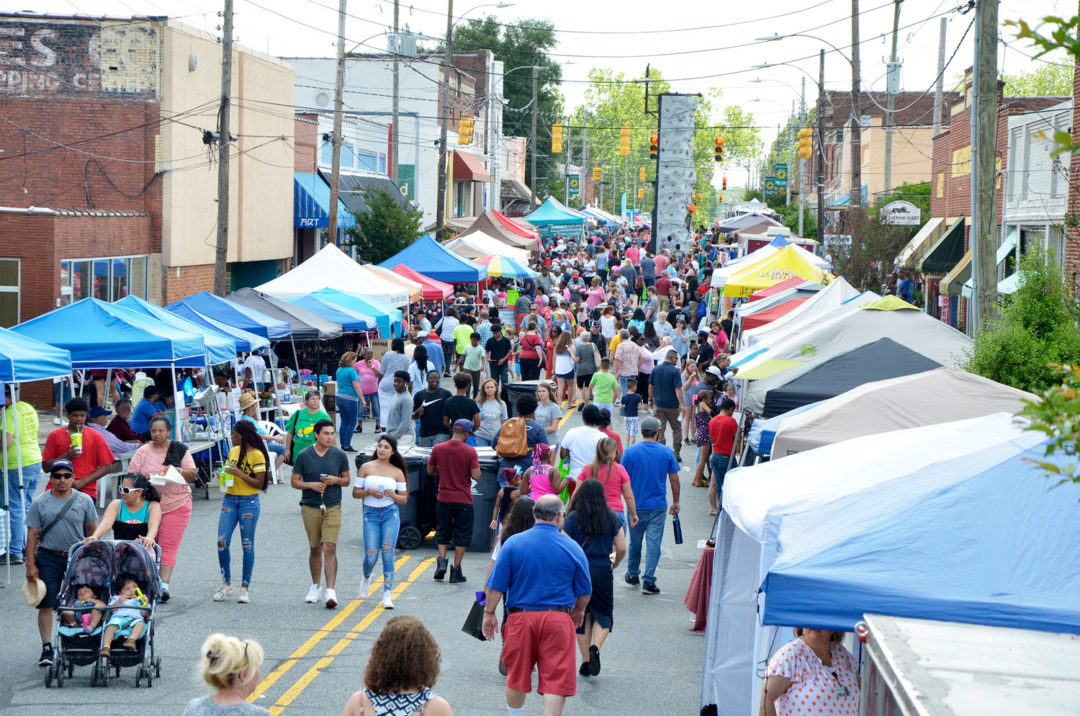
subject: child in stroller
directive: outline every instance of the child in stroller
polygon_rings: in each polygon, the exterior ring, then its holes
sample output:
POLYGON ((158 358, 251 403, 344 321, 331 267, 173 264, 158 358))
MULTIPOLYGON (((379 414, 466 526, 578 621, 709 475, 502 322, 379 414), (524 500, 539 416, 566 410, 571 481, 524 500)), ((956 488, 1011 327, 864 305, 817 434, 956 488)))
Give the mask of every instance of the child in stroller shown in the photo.
POLYGON ((105 607, 106 603, 98 598, 92 586, 84 584, 76 586, 76 595, 74 599, 69 600, 66 606, 73 608, 72 610, 64 610, 61 614, 61 621, 62 625, 73 628, 81 627, 86 634, 92 634, 102 622, 102 612, 95 609, 84 611, 93 607, 105 607), (78 617, 73 609, 81 609, 78 617))
POLYGON ((99 652, 99 657, 110 657, 112 644, 115 638, 127 635, 123 648, 133 652, 137 650, 137 644, 146 626, 146 619, 149 615, 148 601, 139 588, 135 579, 129 576, 122 576, 118 581, 120 587, 119 595, 109 606, 114 608, 104 630, 103 645, 99 652))

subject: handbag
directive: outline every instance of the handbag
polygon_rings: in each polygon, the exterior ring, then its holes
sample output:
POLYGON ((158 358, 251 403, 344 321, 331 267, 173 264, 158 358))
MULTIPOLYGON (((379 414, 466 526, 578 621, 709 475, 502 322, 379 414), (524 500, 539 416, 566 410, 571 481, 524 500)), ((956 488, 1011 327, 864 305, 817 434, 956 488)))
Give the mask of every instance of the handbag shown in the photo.
POLYGON ((479 600, 483 598, 483 593, 479 591, 480 598, 475 600, 472 605, 465 621, 462 627, 462 631, 481 641, 487 641, 483 633, 482 627, 485 608, 485 603, 479 600))

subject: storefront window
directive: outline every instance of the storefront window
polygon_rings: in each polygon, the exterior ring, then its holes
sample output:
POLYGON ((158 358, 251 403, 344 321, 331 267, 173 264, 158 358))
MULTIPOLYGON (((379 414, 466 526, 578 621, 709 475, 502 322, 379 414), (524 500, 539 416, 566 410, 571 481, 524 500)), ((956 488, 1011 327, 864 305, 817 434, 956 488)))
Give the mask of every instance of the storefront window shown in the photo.
POLYGON ((102 301, 113 302, 132 294, 145 299, 147 295, 148 275, 148 256, 141 256, 92 259, 65 259, 60 262, 60 292, 61 306, 92 296, 102 301))

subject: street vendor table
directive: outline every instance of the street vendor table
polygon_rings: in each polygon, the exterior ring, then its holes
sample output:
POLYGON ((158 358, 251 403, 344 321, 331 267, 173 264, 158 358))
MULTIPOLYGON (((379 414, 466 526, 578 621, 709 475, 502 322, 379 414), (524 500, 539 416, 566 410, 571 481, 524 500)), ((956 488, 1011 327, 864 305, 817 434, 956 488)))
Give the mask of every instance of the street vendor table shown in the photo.
POLYGON ((692 632, 705 632, 713 572, 713 563, 715 548, 705 546, 702 550, 688 587, 684 600, 684 604, 695 616, 694 624, 691 628, 692 632))

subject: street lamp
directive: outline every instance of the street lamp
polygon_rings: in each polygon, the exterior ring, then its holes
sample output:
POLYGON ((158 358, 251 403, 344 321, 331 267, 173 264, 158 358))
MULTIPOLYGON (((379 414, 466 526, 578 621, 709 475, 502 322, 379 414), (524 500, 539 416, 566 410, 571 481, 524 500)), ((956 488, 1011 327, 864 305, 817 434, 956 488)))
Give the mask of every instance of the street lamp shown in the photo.
MULTIPOLYGON (((441 230, 444 225, 446 196, 447 192, 447 141, 448 137, 449 109, 450 66, 452 62, 452 35, 455 23, 453 16, 453 0, 448 0, 448 4, 443 67, 443 80, 440 95, 441 124, 439 146, 439 162, 436 219, 437 230, 441 230)), ((510 7, 512 3, 498 2, 500 3, 485 3, 472 7, 459 17, 458 21, 464 19, 467 14, 482 7, 492 7, 501 8, 510 7)))

